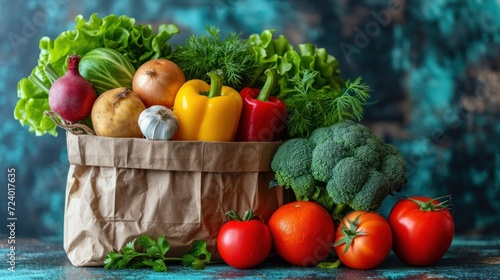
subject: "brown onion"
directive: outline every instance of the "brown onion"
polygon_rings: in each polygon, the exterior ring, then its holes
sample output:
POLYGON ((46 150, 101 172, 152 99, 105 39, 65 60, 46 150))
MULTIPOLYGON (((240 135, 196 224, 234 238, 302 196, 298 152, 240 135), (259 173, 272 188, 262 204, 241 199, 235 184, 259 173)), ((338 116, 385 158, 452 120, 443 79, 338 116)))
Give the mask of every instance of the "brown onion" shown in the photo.
POLYGON ((132 88, 133 92, 138 95, 146 106, 146 107, 150 107, 154 105, 161 105, 171 109, 174 103, 175 97, 179 89, 186 81, 184 73, 179 66, 170 60, 160 58, 158 59, 150 60, 139 67, 133 77, 132 88))

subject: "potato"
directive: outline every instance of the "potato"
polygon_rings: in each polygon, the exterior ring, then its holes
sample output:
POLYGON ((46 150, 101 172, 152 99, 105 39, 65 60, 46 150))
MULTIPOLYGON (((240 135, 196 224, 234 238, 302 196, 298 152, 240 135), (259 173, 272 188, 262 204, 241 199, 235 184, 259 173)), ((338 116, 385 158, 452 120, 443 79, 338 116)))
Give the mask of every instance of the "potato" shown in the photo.
POLYGON ((127 88, 121 87, 104 92, 97 98, 93 105, 91 113, 91 118, 95 133, 100 136, 119 137, 133 137, 142 138, 143 135, 138 125, 138 119, 141 112, 147 108, 139 97, 131 90, 127 88))

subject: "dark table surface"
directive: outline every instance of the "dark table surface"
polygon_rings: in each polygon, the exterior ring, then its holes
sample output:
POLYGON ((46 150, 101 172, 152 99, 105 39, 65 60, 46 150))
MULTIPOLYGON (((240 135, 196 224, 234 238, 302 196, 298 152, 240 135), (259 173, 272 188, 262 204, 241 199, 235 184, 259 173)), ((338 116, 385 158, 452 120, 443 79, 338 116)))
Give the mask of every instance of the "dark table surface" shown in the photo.
POLYGON ((175 264, 167 265, 168 272, 164 273, 154 272, 148 269, 140 269, 106 270, 101 267, 75 267, 67 259, 60 240, 16 239, 15 260, 15 270, 10 272, 8 260, 10 251, 7 239, 0 239, 0 253, 2 260, 0 267, 0 279, 181 279, 229 279, 233 278, 254 279, 379 279, 500 279, 500 237, 455 237, 451 247, 444 257, 434 267, 416 268, 404 265, 392 252, 383 264, 376 269, 364 271, 350 269, 346 267, 330 270, 315 268, 294 267, 275 258, 271 258, 256 268, 244 270, 235 269, 221 263, 208 265, 205 270, 194 270, 175 264))

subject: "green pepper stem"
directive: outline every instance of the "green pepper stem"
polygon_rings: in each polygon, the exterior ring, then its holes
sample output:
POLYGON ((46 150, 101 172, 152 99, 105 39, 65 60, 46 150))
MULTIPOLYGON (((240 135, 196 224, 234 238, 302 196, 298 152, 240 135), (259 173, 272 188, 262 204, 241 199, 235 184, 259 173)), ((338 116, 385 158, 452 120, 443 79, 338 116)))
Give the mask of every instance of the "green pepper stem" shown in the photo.
POLYGON ((223 79, 221 75, 215 71, 213 71, 206 74, 211 78, 211 80, 210 89, 208 93, 208 98, 217 97, 217 96, 221 96, 222 87, 223 85, 223 79))
POLYGON ((275 86, 276 85, 278 73, 275 67, 273 67, 264 71, 264 73, 267 77, 266 81, 259 94, 256 99, 259 100, 264 101, 268 101, 275 86))

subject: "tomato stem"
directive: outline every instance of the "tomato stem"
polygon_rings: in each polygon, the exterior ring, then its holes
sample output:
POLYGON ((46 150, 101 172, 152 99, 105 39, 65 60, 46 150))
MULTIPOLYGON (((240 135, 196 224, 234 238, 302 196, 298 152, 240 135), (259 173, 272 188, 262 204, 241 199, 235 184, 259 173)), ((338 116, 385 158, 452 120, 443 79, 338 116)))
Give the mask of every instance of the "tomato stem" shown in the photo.
POLYGON ((352 242, 357 236, 366 235, 366 233, 361 230, 358 231, 359 221, 361 214, 360 214, 352 221, 346 217, 347 223, 347 224, 343 222, 341 224, 341 228, 342 238, 341 238, 332 246, 338 246, 344 244, 345 244, 344 254, 348 251, 352 242))
POLYGON ((239 215, 233 210, 228 211, 226 214, 229 218, 230 220, 243 221, 248 221, 252 220, 256 216, 253 211, 253 210, 250 209, 245 212, 243 218, 239 215))
POLYGON ((253 210, 249 209, 251 210, 247 210, 244 214, 243 221, 247 221, 251 220, 254 216, 253 210))
POLYGON ((439 211, 443 209, 448 209, 451 205, 447 203, 451 201, 451 195, 447 195, 441 197, 429 199, 429 200, 424 202, 424 201, 417 200, 413 198, 406 198, 416 203, 420 208, 420 210, 425 211, 439 211), (439 200, 444 198, 448 198, 449 199, 443 201, 439 201, 439 200), (437 204, 433 203, 436 201, 440 202, 437 204))

